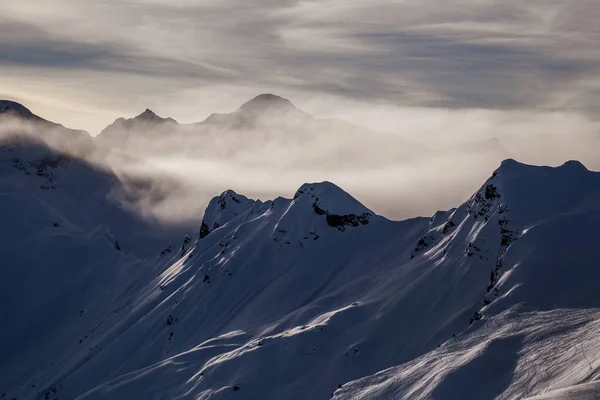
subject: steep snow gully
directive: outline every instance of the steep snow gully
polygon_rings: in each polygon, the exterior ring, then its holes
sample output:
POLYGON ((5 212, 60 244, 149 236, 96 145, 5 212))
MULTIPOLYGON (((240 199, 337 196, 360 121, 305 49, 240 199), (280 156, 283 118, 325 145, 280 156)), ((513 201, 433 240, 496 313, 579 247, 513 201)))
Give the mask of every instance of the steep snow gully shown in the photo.
POLYGON ((0 399, 468 399, 596 398, 600 348, 600 267, 600 175, 573 161, 556 168, 524 165, 507 159, 469 200, 455 209, 436 213, 433 217, 392 222, 370 210, 334 184, 327 182, 304 184, 291 199, 252 200, 230 190, 211 200, 196 232, 166 228, 135 217, 110 197, 119 181, 108 171, 100 171, 74 159, 56 160, 57 155, 34 143, 0 148, 1 272, 0 399))

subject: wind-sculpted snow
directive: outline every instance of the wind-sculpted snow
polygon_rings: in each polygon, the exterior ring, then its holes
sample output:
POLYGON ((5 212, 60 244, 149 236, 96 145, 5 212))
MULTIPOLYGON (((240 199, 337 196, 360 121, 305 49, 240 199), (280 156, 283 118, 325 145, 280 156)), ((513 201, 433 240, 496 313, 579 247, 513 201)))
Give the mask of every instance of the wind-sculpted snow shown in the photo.
MULTIPOLYGON (((1 246, 22 246, 9 255, 13 267, 1 271, 6 276, 44 276, 30 291, 24 282, 10 292, 8 321, 17 321, 2 349, 12 364, 2 363, 0 390, 7 398, 62 399, 258 399, 380 398, 387 399, 519 399, 594 381, 598 375, 600 302, 598 258, 600 211, 600 177, 572 161, 559 168, 533 167, 506 160, 470 199, 455 209, 436 213, 433 217, 394 222, 375 214, 332 182, 304 184, 292 199, 252 200, 230 190, 214 198, 207 207, 198 236, 180 236, 167 247, 140 236, 136 247, 133 221, 125 226, 103 210, 99 229, 68 237, 76 244, 65 244, 18 222, 20 239, 1 246), (63 260, 71 281, 42 267, 42 259, 63 260), (76 293, 69 301, 58 293, 76 293), (120 251, 114 246, 113 236, 119 239, 120 251), (82 238, 99 238, 91 244, 82 238)), ((61 211, 60 227, 48 226, 43 232, 81 224, 79 214, 61 211)), ((16 175, 24 172, 10 164, 16 175)), ((51 271, 61 267, 54 260, 51 271)))
POLYGON ((479 329, 468 330, 444 342, 436 349, 409 362, 347 384, 335 393, 334 399, 405 399, 464 399, 471 398, 492 399, 496 398, 519 399, 565 386, 573 382, 585 382, 597 378, 597 364, 594 357, 600 353, 600 344, 596 339, 600 331, 600 309, 561 309, 545 312, 521 312, 514 307, 494 317, 479 329))
POLYGON ((596 382, 578 385, 554 391, 541 395, 529 398, 526 400, 594 400, 600 398, 600 382, 596 381, 596 382))

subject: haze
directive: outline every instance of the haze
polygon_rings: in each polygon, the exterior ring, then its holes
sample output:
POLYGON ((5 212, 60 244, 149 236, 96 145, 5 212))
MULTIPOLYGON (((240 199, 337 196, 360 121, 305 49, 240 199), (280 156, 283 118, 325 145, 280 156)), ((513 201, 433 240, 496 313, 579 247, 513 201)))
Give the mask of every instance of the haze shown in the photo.
POLYGON ((296 124, 269 119, 261 129, 217 130, 218 134, 185 135, 175 129, 138 141, 104 160, 122 177, 144 178, 152 183, 136 196, 136 210, 167 220, 199 219, 209 198, 229 188, 253 197, 291 196, 304 181, 334 181, 375 211, 396 219, 428 214, 462 203, 505 157, 511 157, 527 163, 558 165, 570 159, 580 159, 589 169, 600 169, 600 129, 597 118, 600 105, 599 5, 593 1, 444 1, 317 1, 176 1, 4 1, 0 24, 0 97, 20 102, 37 115, 72 128, 86 129, 93 137, 119 117, 132 118, 149 108, 162 117, 171 117, 181 123, 200 122, 213 113, 231 113, 259 93, 273 93, 293 101, 295 106, 316 118, 345 120, 370 131, 333 124, 323 131, 296 124))

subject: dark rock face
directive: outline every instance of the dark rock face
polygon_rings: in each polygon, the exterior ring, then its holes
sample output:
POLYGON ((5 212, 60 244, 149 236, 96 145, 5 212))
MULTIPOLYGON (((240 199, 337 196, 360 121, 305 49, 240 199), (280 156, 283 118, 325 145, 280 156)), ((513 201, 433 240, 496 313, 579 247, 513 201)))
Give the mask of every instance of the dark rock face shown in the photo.
POLYGON ((317 215, 326 215, 327 213, 328 212, 324 210, 319 207, 315 201, 312 206, 314 210, 317 215))
POLYGON ((444 226, 442 232, 444 235, 450 232, 456 225, 452 220, 449 220, 444 226))
POLYGON ((485 198, 489 200, 492 199, 499 197, 499 195, 497 189, 494 185, 490 184, 488 184, 485 189, 485 198))
POLYGON ((429 234, 419 239, 419 240, 415 246, 411 254, 411 259, 415 257, 419 253, 423 251, 436 242, 436 236, 432 234, 429 234))
POLYGON ((501 245, 505 247, 509 246, 519 237, 521 233, 519 229, 512 230, 508 228, 509 221, 506 216, 498 220, 499 225, 501 230, 501 245))
POLYGON ((226 191, 219 196, 218 201, 219 209, 222 210, 226 209, 227 207, 228 200, 230 200, 237 204, 241 203, 242 200, 235 196, 237 195, 231 191, 226 191))
POLYGON ((210 230, 207 224, 206 224, 203 220, 200 228, 199 237, 201 239, 202 239, 207 236, 210 232, 210 230))
POLYGON ((327 214, 326 221, 330 226, 338 228, 338 230, 344 230, 345 227, 348 226, 356 227, 360 225, 368 225, 369 221, 370 214, 366 213, 357 216, 353 214, 343 215, 327 214))
POLYGON ((487 220, 488 216, 486 216, 496 204, 502 201, 502 195, 498 191, 497 187, 492 184, 488 184, 483 191, 475 194, 471 201, 469 205, 468 211, 472 214, 475 219, 485 215, 487 220))
POLYGON ((369 213, 364 213, 360 215, 351 214, 343 215, 339 215, 330 213, 322 209, 314 202, 312 206, 314 211, 318 215, 325 215, 327 223, 329 226, 337 228, 340 231, 344 231, 348 226, 355 227, 362 225, 367 225, 372 215, 369 213))

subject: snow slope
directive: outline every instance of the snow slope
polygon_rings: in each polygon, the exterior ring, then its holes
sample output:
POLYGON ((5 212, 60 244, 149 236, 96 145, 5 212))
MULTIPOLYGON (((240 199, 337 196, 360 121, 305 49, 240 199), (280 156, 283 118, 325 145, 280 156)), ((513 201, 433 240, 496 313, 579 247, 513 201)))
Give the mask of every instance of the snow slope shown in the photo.
MULTIPOLYGON (((14 385, 27 387, 36 393, 40 389, 31 376, 41 377, 59 368, 71 368, 84 360, 88 352, 94 352, 86 344, 90 325, 97 331, 114 318, 113 314, 134 289, 144 281, 158 260, 161 249, 182 243, 184 232, 181 228, 166 227, 140 219, 118 203, 118 181, 112 173, 50 149, 42 142, 27 136, 3 138, 0 142, 0 208, 2 212, 1 237, 0 292, 2 326, 0 330, 0 396, 14 385)), ((18 398, 31 398, 32 394, 27 392, 18 398)))
MULTIPOLYGON (((16 321, 16 327, 3 334, 1 353, 10 355, 0 363, 0 394, 21 399, 314 399, 324 398, 355 399, 465 399, 524 398, 595 381, 598 377, 600 272, 597 268, 600 214, 600 175, 573 161, 557 168, 527 166, 507 159, 466 203, 430 217, 393 222, 375 214, 334 184, 325 182, 302 185, 292 199, 252 200, 229 190, 210 201, 198 232, 167 251, 137 230, 138 222, 122 222, 112 207, 83 215, 105 224, 132 251, 117 251, 108 232, 82 245, 84 233, 68 236, 75 244, 54 243, 53 234, 49 220, 29 229, 22 217, 8 225, 3 238, 16 226, 23 230, 18 239, 0 244, 12 266, 2 266, 2 275, 17 283, 8 295, 9 313, 3 320, 16 321), (30 288, 27 280, 40 274, 44 280, 30 288), (50 274, 41 261, 55 262, 50 274), (38 253, 26 250, 33 240, 38 253)), ((60 214, 72 220, 71 212, 63 209, 60 214)), ((2 207, 21 207, 12 200, 2 207)), ((588 394, 596 387, 582 386, 588 394)))
POLYGON ((596 266, 600 251, 595 244, 600 238, 596 228, 600 220, 600 174, 588 171, 579 162, 569 162, 558 168, 532 167, 508 159, 467 205, 473 223, 471 230, 474 234, 466 256, 488 258, 493 266, 487 287, 481 293, 479 308, 473 316, 471 326, 443 342, 438 348, 408 362, 350 383, 336 393, 336 398, 521 398, 573 385, 593 381, 598 378, 598 359, 600 347, 596 339, 599 332, 599 286, 600 272, 596 266), (495 246, 493 257, 487 256, 495 246))
POLYGON ((555 400, 559 399, 566 400, 592 400, 600 398, 600 386, 598 382, 593 382, 586 384, 578 385, 563 389, 558 390, 531 398, 528 400, 555 400))

